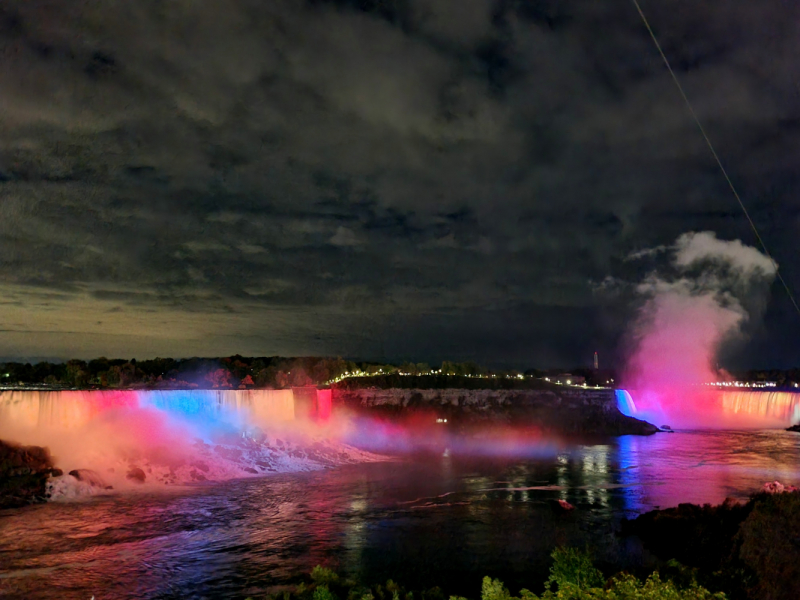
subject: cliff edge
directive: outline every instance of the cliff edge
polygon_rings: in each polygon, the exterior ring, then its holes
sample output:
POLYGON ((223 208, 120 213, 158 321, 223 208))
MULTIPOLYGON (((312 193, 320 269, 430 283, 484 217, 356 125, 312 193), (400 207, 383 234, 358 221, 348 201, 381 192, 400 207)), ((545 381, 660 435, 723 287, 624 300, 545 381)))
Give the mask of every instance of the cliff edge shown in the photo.
POLYGON ((61 475, 60 471, 55 469, 48 449, 36 446, 21 446, 0 440, 0 509, 17 507, 46 500, 46 481, 52 475, 61 475))
POLYGON ((334 407, 343 407, 357 413, 371 413, 387 418, 400 418, 415 413, 434 413, 436 418, 447 419, 449 428, 461 433, 487 425, 533 426, 553 433, 588 435, 649 435, 657 432, 658 428, 648 423, 622 414, 617 407, 614 389, 574 388, 555 386, 536 389, 446 389, 394 388, 386 389, 349 386, 333 386, 332 399, 334 407))

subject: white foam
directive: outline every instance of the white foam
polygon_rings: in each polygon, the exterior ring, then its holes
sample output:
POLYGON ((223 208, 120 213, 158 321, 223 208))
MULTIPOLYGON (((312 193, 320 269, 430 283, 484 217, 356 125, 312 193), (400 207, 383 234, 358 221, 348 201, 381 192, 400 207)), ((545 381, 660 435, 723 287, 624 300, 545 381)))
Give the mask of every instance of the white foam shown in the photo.
POLYGON ((65 502, 79 500, 101 495, 112 493, 104 488, 96 486, 84 481, 81 481, 70 475, 66 474, 58 477, 51 477, 46 484, 46 493, 50 501, 57 502, 65 502))
POLYGON ((102 463, 104 467, 94 474, 100 483, 79 480, 70 475, 51 478, 47 485, 50 500, 59 502, 79 500, 95 496, 140 491, 152 491, 201 483, 252 477, 262 477, 275 474, 306 472, 361 462, 385 461, 385 457, 362 451, 350 446, 323 438, 308 438, 291 441, 274 439, 257 442, 246 437, 233 443, 217 444, 196 440, 188 453, 184 450, 178 457, 174 454, 165 455, 167 460, 160 460, 159 455, 129 457, 106 455, 81 467, 95 467, 102 463), (144 481, 139 481, 143 473, 144 481))

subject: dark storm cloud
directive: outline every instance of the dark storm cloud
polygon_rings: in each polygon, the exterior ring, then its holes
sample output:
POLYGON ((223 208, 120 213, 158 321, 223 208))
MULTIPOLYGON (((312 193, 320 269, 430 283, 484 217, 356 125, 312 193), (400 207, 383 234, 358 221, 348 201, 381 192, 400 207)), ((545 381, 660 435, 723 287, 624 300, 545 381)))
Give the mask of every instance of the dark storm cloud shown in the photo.
MULTIPOLYGON (((79 340, 56 344, 62 352, 109 355, 113 337, 130 334, 128 354, 325 353, 471 357, 483 361, 567 363, 590 359, 593 349, 612 350, 630 306, 598 297, 592 288, 606 277, 635 278, 637 266, 623 260, 633 250, 669 243, 686 230, 705 229, 753 243, 752 237, 631 4, 549 0, 326 0, 87 3, 6 0, 0 8, 0 271, 8 304, 2 324, 20 334, 6 340, 5 353, 52 355, 54 337, 25 337, 22 330, 84 332, 79 340)), ((681 2, 643 4, 663 44, 790 282, 800 282, 791 251, 797 228, 800 91, 795 76, 800 40, 800 9, 783 1, 681 2)), ((786 327, 785 300, 777 297, 767 322, 774 328, 786 327)))

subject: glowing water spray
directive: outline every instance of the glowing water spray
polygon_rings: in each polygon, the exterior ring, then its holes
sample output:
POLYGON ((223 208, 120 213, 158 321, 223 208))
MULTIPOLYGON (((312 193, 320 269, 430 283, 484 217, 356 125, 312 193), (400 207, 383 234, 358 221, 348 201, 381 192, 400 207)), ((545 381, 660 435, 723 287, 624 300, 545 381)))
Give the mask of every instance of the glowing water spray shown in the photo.
MULTIPOLYGON (((740 242, 718 240, 712 232, 683 234, 673 245, 637 253, 633 258, 652 257, 667 253, 671 261, 649 275, 637 288, 644 300, 632 331, 635 347, 628 361, 625 376, 626 387, 635 399, 639 417, 654 423, 676 425, 682 427, 724 427, 744 424, 741 418, 731 419, 726 417, 718 389, 708 385, 725 377, 715 367, 720 348, 741 336, 741 326, 757 314, 776 271, 774 263, 759 251, 740 242)), ((751 420, 750 425, 757 426, 756 420, 751 420)))

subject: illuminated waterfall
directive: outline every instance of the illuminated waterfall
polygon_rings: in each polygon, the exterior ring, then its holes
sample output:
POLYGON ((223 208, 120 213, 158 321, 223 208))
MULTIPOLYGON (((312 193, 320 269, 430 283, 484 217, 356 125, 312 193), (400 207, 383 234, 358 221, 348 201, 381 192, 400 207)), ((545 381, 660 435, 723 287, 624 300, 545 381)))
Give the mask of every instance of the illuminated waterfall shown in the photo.
POLYGON ((627 390, 617 389, 615 392, 617 404, 617 407, 622 414, 628 416, 634 416, 637 411, 635 404, 631 395, 627 390))
MULTIPOLYGON (((662 420, 673 424, 673 419, 685 424, 712 428, 765 428, 778 427, 783 428, 800 422, 800 393, 780 391, 750 390, 721 390, 711 387, 696 387, 703 392, 699 398, 686 392, 676 397, 682 400, 682 413, 674 413, 675 403, 673 402, 670 409, 661 412, 659 404, 647 396, 653 392, 635 390, 631 393, 625 390, 615 390, 618 410, 623 414, 653 422, 662 420), (655 410, 641 410, 634 403, 633 397, 643 401, 645 406, 656 406, 655 410), (698 425, 697 417, 703 417, 702 425, 698 425), (691 397, 692 403, 686 400, 691 397)), ((696 388, 687 388, 690 392, 696 388)))
POLYGON ((147 391, 0 391, 0 423, 7 426, 25 428, 77 429, 104 412, 113 409, 131 408, 154 409, 183 420, 214 422, 226 422, 237 425, 252 425, 263 426, 295 419, 295 396, 293 390, 155 390, 147 391))
MULTIPOLYGON (((331 391, 307 387, 283 390, 165 390, 0 391, 0 439, 17 444, 47 447, 57 467, 67 474, 74 469, 88 469, 97 475, 98 490, 131 488, 140 485, 180 485, 209 480, 216 481, 271 473, 315 469, 349 460, 348 450, 335 440, 336 424, 329 421, 331 391), (308 448, 309 440, 315 440, 313 450, 308 448)), ((71 497, 75 494, 95 493, 81 488, 82 480, 66 475, 53 478, 55 497, 71 497)))
POLYGON ((729 414, 760 418, 766 422, 770 422, 784 426, 798 423, 800 419, 800 393, 773 391, 722 391, 721 395, 723 412, 729 414))
POLYGON ((205 419, 223 418, 229 420, 240 420, 242 424, 248 424, 264 426, 272 423, 295 420, 295 399, 293 390, 192 390, 190 391, 158 391, 144 392, 140 400, 141 407, 152 407, 171 414, 177 414, 182 417, 195 417, 205 419))

